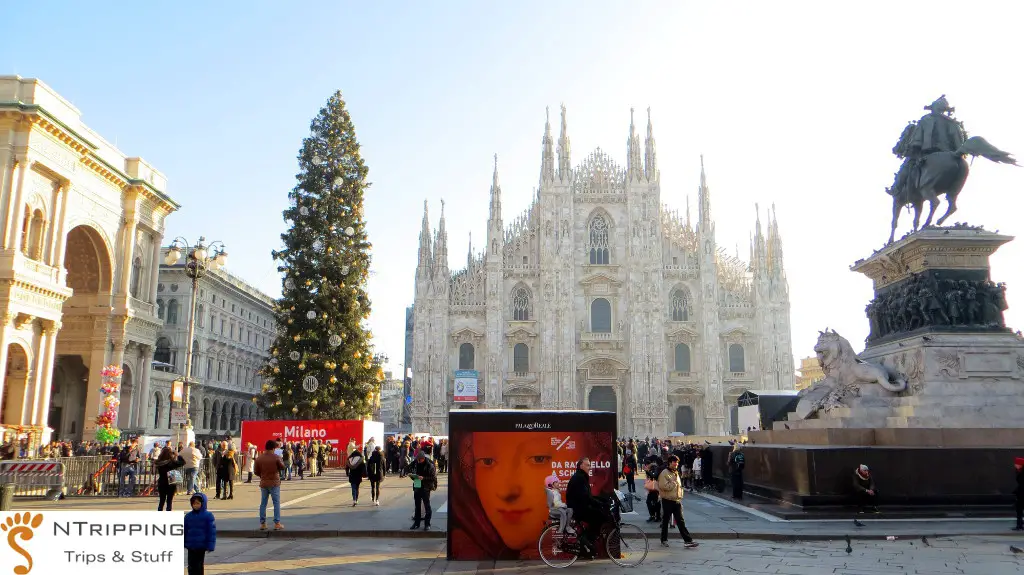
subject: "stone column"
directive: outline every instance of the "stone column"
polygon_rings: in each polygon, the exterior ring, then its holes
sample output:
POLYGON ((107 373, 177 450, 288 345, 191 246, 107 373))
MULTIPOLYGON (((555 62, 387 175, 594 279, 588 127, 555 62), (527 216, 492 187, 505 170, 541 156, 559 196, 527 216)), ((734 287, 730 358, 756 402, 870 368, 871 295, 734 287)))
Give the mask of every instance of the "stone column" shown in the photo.
POLYGON ((58 188, 57 194, 59 201, 57 206, 54 210, 53 222, 50 227, 52 235, 51 243, 47 262, 52 266, 57 268, 63 276, 63 258, 65 241, 67 205, 70 194, 70 182, 63 182, 58 188))
POLYGON ((135 236, 137 225, 134 208, 132 208, 126 215, 127 220, 123 229, 122 250, 121 274, 118 284, 118 289, 119 295, 130 297, 130 285, 133 267, 135 236))
POLYGON ((88 440, 92 439, 98 426, 94 420, 99 413, 101 396, 100 388, 103 382, 102 371, 107 360, 106 339, 106 333, 104 329, 103 339, 94 339, 92 349, 89 356, 88 364, 89 372, 88 385, 85 400, 85 418, 83 422, 83 439, 88 440))
POLYGON ((51 397, 52 381, 54 366, 56 341, 58 332, 62 323, 58 321, 49 321, 44 324, 43 331, 43 336, 40 343, 40 349, 43 354, 40 364, 40 373, 38 374, 39 388, 37 388, 36 397, 37 401, 34 416, 32 420, 33 425, 47 427, 49 407, 51 397))
MULTIPOLYGON (((4 312, 0 317, 0 321, 2 321, 2 325, 0 325, 0 374, 6 374, 8 358, 8 348, 9 344, 8 331, 15 316, 10 312, 4 312)), ((0 377, 0 398, 2 398, 6 387, 6 377, 0 377)), ((2 421, 2 414, 0 414, 0 421, 2 421)))
POLYGON ((139 375, 138 382, 132 382, 136 389, 133 393, 133 397, 137 395, 139 399, 134 410, 135 414, 134 418, 136 426, 145 428, 148 411, 150 380, 154 350, 152 346, 148 345, 142 345, 142 368, 139 375))
POLYGON ((12 181, 12 195, 13 199, 8 206, 5 223, 4 247, 10 250, 17 251, 20 245, 21 215, 24 182, 27 174, 31 167, 33 162, 25 158, 18 158, 17 163, 17 173, 15 177, 16 181, 12 181))

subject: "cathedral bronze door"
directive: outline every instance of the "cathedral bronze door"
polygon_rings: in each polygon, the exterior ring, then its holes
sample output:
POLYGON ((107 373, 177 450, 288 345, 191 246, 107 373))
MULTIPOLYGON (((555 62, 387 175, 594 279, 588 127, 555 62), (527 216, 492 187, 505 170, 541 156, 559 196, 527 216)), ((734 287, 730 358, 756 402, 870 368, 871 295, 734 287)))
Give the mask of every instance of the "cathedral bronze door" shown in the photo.
POLYGON ((599 411, 617 412, 617 400, 614 388, 610 386, 594 386, 590 391, 588 399, 588 409, 599 411))
POLYGON ((675 417, 675 431, 683 433, 687 435, 691 435, 695 434, 695 421, 693 409, 691 406, 680 406, 676 408, 675 417))

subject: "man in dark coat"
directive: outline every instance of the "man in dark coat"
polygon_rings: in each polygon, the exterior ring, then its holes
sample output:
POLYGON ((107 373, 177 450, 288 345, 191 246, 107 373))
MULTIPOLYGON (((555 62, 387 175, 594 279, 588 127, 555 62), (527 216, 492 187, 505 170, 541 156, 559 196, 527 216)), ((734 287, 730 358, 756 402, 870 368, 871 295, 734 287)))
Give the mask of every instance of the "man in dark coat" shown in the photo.
POLYGON ((421 450, 417 454, 416 458, 409 467, 409 476, 413 481, 413 488, 415 511, 413 524, 411 530, 418 529, 422 520, 424 524, 423 531, 429 531, 432 512, 429 494, 437 488, 437 481, 436 468, 425 452, 421 450))
POLYGON ((589 554, 593 555, 593 546, 596 541, 605 518, 605 514, 600 501, 593 497, 590 484, 590 475, 591 463, 589 458, 583 458, 577 464, 576 471, 570 479, 566 489, 566 506, 573 510, 573 516, 576 520, 584 522, 586 526, 583 543, 589 554))

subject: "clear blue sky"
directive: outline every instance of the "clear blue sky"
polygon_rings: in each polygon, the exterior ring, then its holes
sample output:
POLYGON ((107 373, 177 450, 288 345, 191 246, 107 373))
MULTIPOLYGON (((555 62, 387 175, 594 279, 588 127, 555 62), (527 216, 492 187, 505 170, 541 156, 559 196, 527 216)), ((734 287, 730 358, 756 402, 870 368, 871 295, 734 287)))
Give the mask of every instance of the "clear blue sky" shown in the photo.
MULTIPOLYGON (((127 154, 143 156, 169 177, 169 193, 184 206, 168 220, 168 235, 220 239, 229 244, 232 270, 276 297, 280 282, 269 254, 284 227, 280 214, 296 172, 295 156, 310 120, 334 89, 344 90, 374 183, 366 205, 374 258, 372 326, 380 349, 401 362, 405 306, 410 303, 423 198, 430 199, 435 226, 440 197, 446 199, 452 269, 464 264, 468 232, 483 238, 493 153, 499 153, 506 223, 526 208, 537 181, 544 108, 566 102, 575 163, 599 145, 623 163, 630 107, 653 110, 665 204, 681 209, 696 190, 700 153, 705 153, 720 244, 745 256, 756 203, 778 205, 793 303, 794 354, 809 355, 817 330, 833 326, 857 344, 867 333, 862 307, 870 297, 870 284, 847 266, 880 246, 888 235, 889 199, 883 191, 899 164, 889 151, 907 121, 922 115, 921 106, 946 93, 971 132, 1024 157, 1020 29, 1024 3, 834 3, 588 2, 235 2, 119 3, 24 2, 4 7, 5 31, 0 37, 0 72, 40 78, 80 108, 84 121, 127 154)), ((954 218, 1018 234, 1024 230, 1024 171, 978 160, 954 218)), ((1024 287, 1023 248, 1011 244, 997 257, 994 279, 1010 281, 1010 305, 1024 287)), ((1019 327, 1024 314, 1013 307, 1007 319, 1019 327)))

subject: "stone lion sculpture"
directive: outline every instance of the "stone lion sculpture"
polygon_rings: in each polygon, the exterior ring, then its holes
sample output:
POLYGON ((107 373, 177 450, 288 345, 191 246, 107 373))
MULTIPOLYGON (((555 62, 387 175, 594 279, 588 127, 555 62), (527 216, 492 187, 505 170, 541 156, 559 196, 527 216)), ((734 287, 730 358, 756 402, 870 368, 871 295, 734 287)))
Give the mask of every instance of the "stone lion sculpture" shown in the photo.
POLYGON ((797 418, 808 419, 820 411, 830 412, 834 408, 847 405, 847 398, 859 395, 859 385, 864 384, 875 384, 892 393, 901 393, 907 389, 907 380, 903 375, 883 365, 865 361, 858 358, 849 342, 835 331, 827 329, 820 333, 814 351, 826 377, 811 387, 802 391, 796 411, 797 418))

